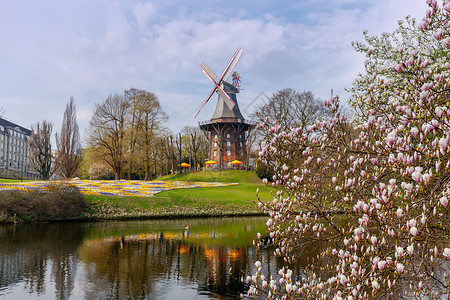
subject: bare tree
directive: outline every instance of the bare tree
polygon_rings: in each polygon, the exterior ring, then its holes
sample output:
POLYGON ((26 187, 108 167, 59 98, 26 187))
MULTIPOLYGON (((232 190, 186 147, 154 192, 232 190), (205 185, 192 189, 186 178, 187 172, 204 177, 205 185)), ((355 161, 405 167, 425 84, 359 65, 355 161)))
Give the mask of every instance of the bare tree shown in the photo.
POLYGON ((176 162, 175 153, 175 148, 173 136, 172 134, 171 134, 166 137, 166 145, 168 160, 168 164, 170 168, 170 172, 168 169, 168 173, 172 173, 175 171, 175 160, 176 162))
POLYGON ((76 109, 73 97, 71 97, 69 102, 66 106, 63 119, 60 135, 56 134, 56 141, 57 151, 55 159, 55 164, 58 175, 59 174, 64 178, 71 178, 76 176, 80 169, 83 158, 82 155, 82 150, 78 125, 76 119, 76 109))
POLYGON ((126 132, 127 134, 127 139, 129 146, 128 172, 128 179, 131 179, 131 176, 134 170, 134 163, 135 153, 137 142, 137 137, 136 133, 137 121, 139 112, 137 108, 138 103, 141 92, 142 91, 134 88, 130 88, 129 90, 125 90, 124 94, 126 99, 129 103, 130 107, 129 112, 129 117, 128 124, 126 132))
MULTIPOLYGON (((221 171, 223 167, 223 159, 222 161, 224 150, 225 152, 226 139, 226 135, 228 127, 226 126, 222 123, 217 122, 212 124, 212 129, 210 134, 210 138, 214 140, 214 145, 212 149, 210 149, 211 153, 218 150, 219 159, 218 160, 218 165, 219 171, 221 171)), ((213 157, 216 158, 215 154, 213 157)))
MULTIPOLYGON (((134 115, 136 128, 136 133, 137 143, 142 154, 144 164, 145 176, 145 180, 149 180, 151 175, 150 171, 152 162, 152 157, 155 157, 157 150, 155 146, 160 130, 161 126, 167 121, 168 117, 162 109, 156 95, 150 92, 143 90, 137 90, 135 98, 135 104, 134 106, 136 111, 134 115)), ((156 161, 153 161, 153 165, 155 165, 156 161)))
POLYGON ((182 129, 182 133, 184 138, 184 149, 186 153, 189 157, 192 164, 193 169, 196 170, 198 164, 206 158, 208 157, 209 142, 205 135, 203 134, 201 129, 198 127, 186 126, 182 129))
POLYGON ((42 125, 38 122, 35 127, 32 125, 32 132, 29 141, 28 141, 30 149, 29 163, 31 168, 32 168, 38 172, 44 180, 48 180, 52 174, 52 164, 51 141, 51 137, 53 126, 52 122, 42 121, 42 125))
POLYGON ((175 138, 176 148, 177 148, 179 159, 178 161, 179 173, 182 173, 182 169, 181 165, 182 161, 182 136, 180 132, 175 138))
POLYGON ((89 146, 95 149, 102 158, 104 162, 108 164, 114 171, 115 179, 119 181, 122 168, 124 164, 124 150, 125 144, 124 140, 125 130, 125 120, 129 105, 128 101, 121 95, 116 94, 111 96, 111 94, 102 104, 96 104, 96 110, 89 124, 87 140, 89 146))
MULTIPOLYGON (((246 139, 245 148, 246 148, 244 165, 248 167, 249 166, 250 158, 255 152, 255 146, 257 139, 258 135, 257 134, 257 130, 254 128, 249 128, 246 139)), ((254 155, 255 159, 257 158, 257 155, 254 155)))
POLYGON ((258 121, 267 123, 280 125, 284 128, 293 128, 298 127, 305 128, 309 125, 311 125, 317 120, 328 114, 321 100, 315 97, 313 93, 310 91, 301 92, 288 88, 279 91, 272 95, 268 103, 257 106, 253 115, 258 121))

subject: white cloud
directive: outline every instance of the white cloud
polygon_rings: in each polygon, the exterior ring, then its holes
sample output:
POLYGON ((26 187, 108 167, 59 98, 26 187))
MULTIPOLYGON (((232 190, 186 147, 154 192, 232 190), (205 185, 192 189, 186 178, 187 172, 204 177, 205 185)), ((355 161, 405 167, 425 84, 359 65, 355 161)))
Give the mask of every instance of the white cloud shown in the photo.
MULTIPOLYGON (((198 0, 189 5, 178 1, 153 2, 123 1, 108 2, 69 1, 70 10, 46 0, 40 5, 46 6, 40 17, 27 13, 31 21, 20 15, 22 2, 10 2, 0 17, 9 29, 0 28, 0 35, 4 40, 0 49, 0 63, 2 67, 0 99, 9 119, 24 126, 46 119, 53 121, 58 131, 66 102, 73 96, 78 109, 80 128, 86 128, 95 104, 105 100, 109 94, 122 92, 131 87, 142 88, 156 93, 163 107, 169 115, 171 128, 176 132, 186 125, 196 125, 191 116, 211 90, 211 84, 197 66, 204 59, 216 73, 220 74, 237 47, 242 47, 244 52, 237 69, 242 75, 243 92, 239 96, 243 104, 263 91, 268 95, 279 89, 288 87, 301 90, 311 90, 320 97, 328 97, 331 88, 340 93, 350 86, 358 71, 362 70, 363 57, 352 50, 351 41, 362 40, 362 30, 368 29, 369 33, 378 34, 383 31, 392 31, 396 26, 397 20, 408 14, 421 17, 425 5, 422 0, 406 1, 360 1, 352 0, 330 1, 306 1, 287 3, 283 6, 267 1, 258 5, 235 2, 220 6, 214 5, 209 1, 198 0)), ((215 107, 215 99, 211 99, 197 120, 208 119, 215 107)))

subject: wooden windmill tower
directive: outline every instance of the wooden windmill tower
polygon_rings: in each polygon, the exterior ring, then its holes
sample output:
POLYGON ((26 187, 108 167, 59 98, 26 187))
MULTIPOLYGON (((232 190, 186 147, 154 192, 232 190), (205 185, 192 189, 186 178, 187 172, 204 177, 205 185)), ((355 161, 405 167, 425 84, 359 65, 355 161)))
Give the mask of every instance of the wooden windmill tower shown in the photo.
POLYGON ((201 129, 208 134, 210 142, 210 148, 209 159, 218 162, 220 168, 226 168, 231 167, 230 162, 236 160, 241 161, 245 163, 247 155, 246 141, 249 132, 255 125, 245 120, 239 109, 236 96, 239 91, 239 74, 234 74, 233 79, 234 85, 227 82, 234 69, 237 64, 242 53, 242 49, 238 48, 219 78, 204 61, 199 66, 206 76, 214 83, 214 87, 209 95, 194 115, 194 119, 210 99, 214 93, 218 93, 218 100, 214 114, 210 120, 199 123, 201 129))

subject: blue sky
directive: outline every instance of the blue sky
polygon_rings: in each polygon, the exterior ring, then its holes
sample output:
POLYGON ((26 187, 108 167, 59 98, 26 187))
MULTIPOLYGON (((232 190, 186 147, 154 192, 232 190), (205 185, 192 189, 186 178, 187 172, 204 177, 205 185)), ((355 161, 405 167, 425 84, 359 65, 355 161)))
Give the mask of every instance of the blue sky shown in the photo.
POLYGON ((195 120, 192 115, 210 92, 212 85, 197 66, 204 60, 217 74, 221 73, 238 46, 244 51, 236 70, 242 74, 241 85, 243 89, 238 96, 238 102, 245 116, 252 111, 252 105, 265 99, 257 97, 263 93, 268 96, 280 89, 291 88, 301 91, 310 90, 319 98, 329 97, 331 88, 345 101, 347 96, 343 89, 350 87, 357 74, 363 70, 364 57, 353 50, 350 42, 362 39, 362 30, 367 29, 371 35, 394 31, 398 21, 408 15, 421 19, 426 9, 425 0, 313 0, 291 1, 214 1, 198 0, 194 1, 68 0, 17 0, 0 2, 0 105, 5 111, 2 117, 26 127, 44 119, 55 123, 54 131, 60 130, 65 105, 73 95, 77 109, 77 118, 83 136, 96 104, 103 101, 110 95, 132 87, 154 92, 170 119, 166 126, 176 133, 186 125, 194 125, 211 117, 215 107, 216 95, 212 98, 195 120))

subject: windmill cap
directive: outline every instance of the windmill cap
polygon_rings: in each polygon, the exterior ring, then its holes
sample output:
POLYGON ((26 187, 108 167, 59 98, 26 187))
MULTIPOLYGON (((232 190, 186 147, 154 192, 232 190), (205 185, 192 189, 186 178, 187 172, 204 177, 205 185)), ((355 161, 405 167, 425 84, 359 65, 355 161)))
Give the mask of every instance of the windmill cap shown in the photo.
POLYGON ((223 88, 225 92, 230 93, 239 93, 239 90, 233 85, 225 81, 222 81, 221 83, 221 87, 223 88))

